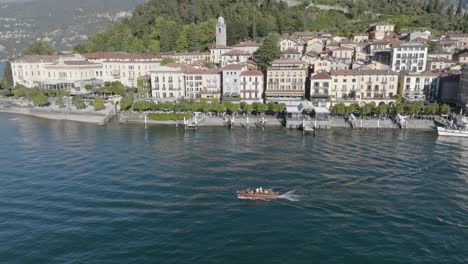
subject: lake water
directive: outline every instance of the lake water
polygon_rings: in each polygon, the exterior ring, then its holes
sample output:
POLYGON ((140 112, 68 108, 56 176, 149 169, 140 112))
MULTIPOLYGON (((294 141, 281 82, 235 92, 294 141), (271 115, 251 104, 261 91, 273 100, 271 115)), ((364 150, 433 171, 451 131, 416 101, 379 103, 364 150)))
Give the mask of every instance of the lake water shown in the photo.
POLYGON ((280 129, 252 130, 215 128, 202 128, 197 132, 189 132, 173 127, 165 127, 111 124, 101 127, 90 124, 45 120, 29 117, 0 114, 0 167, 0 260, 5 263, 468 263, 468 141, 460 139, 440 139, 431 131, 359 131, 341 130, 319 131, 315 137, 280 129), (295 190, 299 201, 281 200, 269 202, 236 200, 236 190, 259 186, 273 188, 283 193, 295 190))

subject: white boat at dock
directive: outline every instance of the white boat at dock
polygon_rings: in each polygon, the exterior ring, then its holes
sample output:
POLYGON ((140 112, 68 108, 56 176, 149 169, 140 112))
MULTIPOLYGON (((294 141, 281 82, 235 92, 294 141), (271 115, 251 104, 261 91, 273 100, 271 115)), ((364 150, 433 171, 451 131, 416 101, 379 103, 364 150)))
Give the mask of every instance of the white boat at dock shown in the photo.
POLYGON ((438 135, 444 137, 468 137, 468 130, 458 129, 452 129, 444 127, 437 127, 438 135))

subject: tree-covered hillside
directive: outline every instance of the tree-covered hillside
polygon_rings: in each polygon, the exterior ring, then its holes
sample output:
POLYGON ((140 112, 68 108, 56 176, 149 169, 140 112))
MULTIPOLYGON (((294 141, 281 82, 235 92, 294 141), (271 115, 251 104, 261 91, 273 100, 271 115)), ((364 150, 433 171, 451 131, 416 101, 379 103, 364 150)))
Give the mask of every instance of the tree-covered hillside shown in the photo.
POLYGON ((174 50, 181 51, 194 51, 205 50, 214 43, 216 17, 222 15, 226 19, 228 34, 228 44, 233 44, 241 40, 261 38, 273 33, 288 33, 296 31, 325 31, 347 35, 368 30, 369 24, 383 20, 391 20, 397 24, 397 29, 411 29, 421 27, 432 28, 435 32, 446 31, 459 31, 468 32, 468 20, 462 9, 457 5, 447 5, 439 0, 303 0, 301 5, 289 6, 284 1, 270 0, 151 0, 146 4, 140 5, 134 10, 132 18, 113 24, 106 32, 92 36, 86 44, 77 46, 76 50, 82 52, 110 51, 145 52, 155 53, 174 50), (316 3, 345 6, 349 8, 350 13, 322 10, 314 6, 309 6, 310 3, 316 3))

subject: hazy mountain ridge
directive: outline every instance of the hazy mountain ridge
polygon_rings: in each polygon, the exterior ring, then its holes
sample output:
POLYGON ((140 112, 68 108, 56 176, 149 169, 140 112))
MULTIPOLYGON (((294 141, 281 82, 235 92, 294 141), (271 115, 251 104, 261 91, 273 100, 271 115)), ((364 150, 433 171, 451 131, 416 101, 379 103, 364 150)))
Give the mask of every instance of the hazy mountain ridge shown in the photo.
POLYGON ((22 51, 27 44, 33 40, 47 38, 51 40, 58 49, 62 50, 66 50, 77 44, 86 40, 88 36, 100 31, 104 30, 109 23, 117 19, 130 16, 133 9, 139 4, 146 2, 146 0, 44 0, 22 0, 21 2, 9 0, 0 0, 0 60, 12 57, 22 51))

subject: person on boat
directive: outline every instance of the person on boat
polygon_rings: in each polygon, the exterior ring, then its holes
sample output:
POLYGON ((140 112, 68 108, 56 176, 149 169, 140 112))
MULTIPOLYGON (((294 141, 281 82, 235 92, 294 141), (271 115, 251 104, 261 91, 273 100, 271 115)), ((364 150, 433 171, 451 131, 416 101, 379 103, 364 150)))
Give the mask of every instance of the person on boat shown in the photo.
POLYGON ((262 194, 263 192, 263 190, 261 186, 259 189, 262 194))

